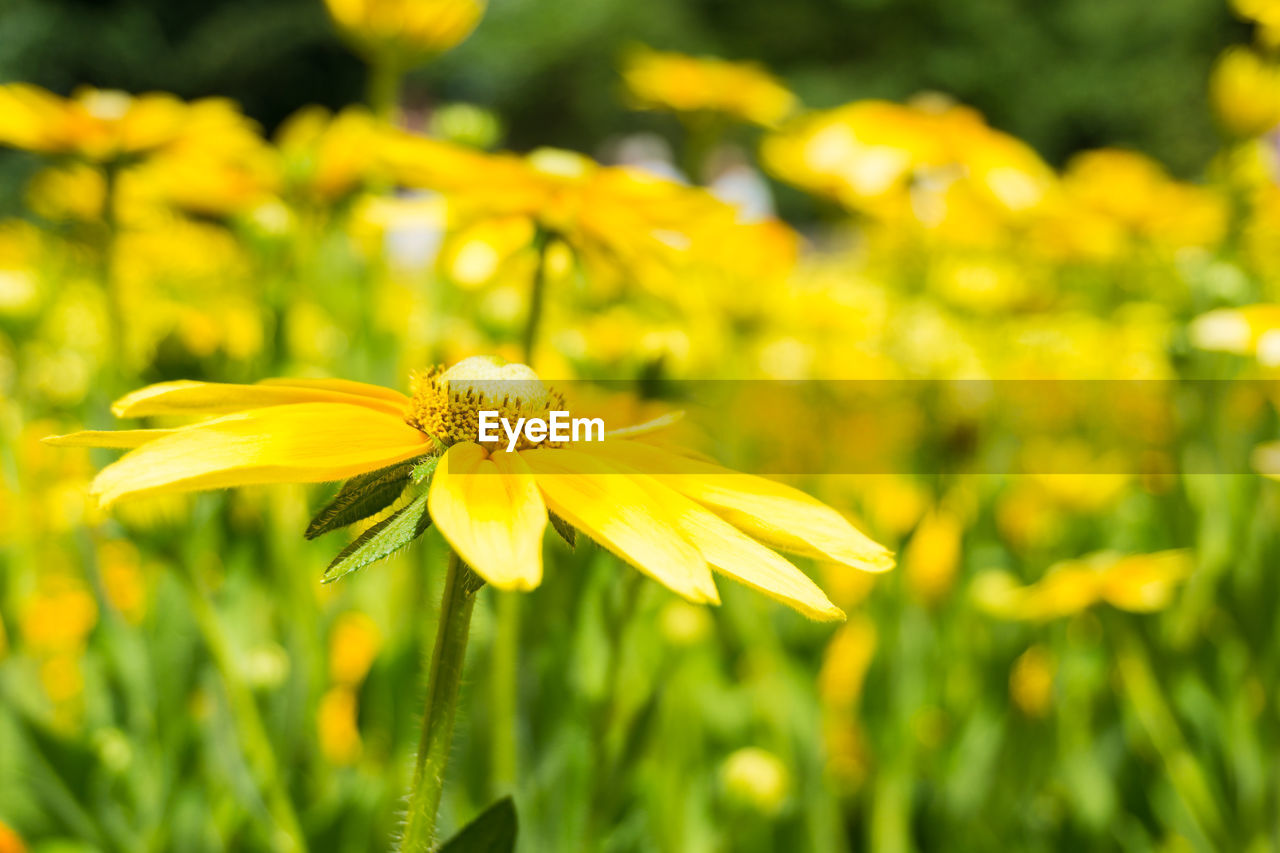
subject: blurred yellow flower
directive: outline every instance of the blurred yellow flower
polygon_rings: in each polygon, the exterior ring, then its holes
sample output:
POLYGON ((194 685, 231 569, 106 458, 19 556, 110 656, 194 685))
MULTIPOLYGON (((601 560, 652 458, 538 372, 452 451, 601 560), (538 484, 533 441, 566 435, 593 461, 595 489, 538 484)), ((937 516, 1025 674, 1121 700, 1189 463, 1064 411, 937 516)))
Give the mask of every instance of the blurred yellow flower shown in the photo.
POLYGON ((97 622, 98 612, 93 596, 83 582, 59 571, 42 575, 38 590, 23 603, 19 611, 20 629, 25 646, 38 655, 50 655, 78 651, 97 622))
POLYGON ((317 735, 323 755, 330 763, 341 766, 353 764, 360 757, 363 747, 358 727, 358 701, 355 692, 349 687, 340 685, 331 688, 322 695, 316 714, 317 735))
POLYGON ((873 621, 863 613, 856 614, 832 636, 824 653, 818 681, 820 695, 828 711, 841 718, 852 714, 860 701, 865 680, 877 648, 878 635, 873 621))
POLYGON ((1016 707, 1028 717, 1036 719, 1045 717, 1051 708, 1053 684, 1055 673, 1055 662, 1051 653, 1042 645, 1032 645, 1014 663, 1009 679, 1009 693, 1016 707))
POLYGON ((332 204, 342 200, 380 177, 383 167, 380 144, 383 138, 381 126, 368 111, 360 107, 349 107, 334 115, 322 107, 312 106, 301 109, 286 120, 276 134, 276 145, 283 164, 283 175, 286 193, 297 200, 318 204, 332 204))
POLYGON ((579 263, 591 270, 595 285, 622 280, 651 283, 670 280, 672 273, 695 263, 712 263, 739 226, 734 210, 707 193, 633 169, 602 166, 575 152, 544 148, 527 155, 490 154, 419 137, 400 135, 388 147, 388 158, 394 173, 409 186, 443 192, 448 197, 450 241, 444 252, 472 283, 489 271, 499 269, 511 256, 512 246, 530 247, 538 233, 569 246, 579 263), (454 242, 471 248, 451 248, 454 242))
POLYGON ((2 820, 0 820, 0 853, 26 853, 27 849, 19 835, 8 825, 2 820))
POLYGON ((80 88, 68 99, 31 84, 12 83, 0 86, 0 144, 47 154, 76 156, 95 162, 112 163, 127 157, 146 154, 171 143, 181 135, 187 118, 187 105, 172 95, 164 94, 131 95, 120 91, 80 88))
POLYGON ((736 806, 749 808, 769 816, 778 814, 786 802, 791 790, 791 777, 787 768, 773 752, 757 747, 748 747, 737 750, 726 759, 721 768, 721 781, 726 795, 736 806))
POLYGON ((1266 45, 1274 47, 1280 45, 1280 3, 1275 0, 1231 0, 1231 6, 1238 15, 1257 24, 1259 40, 1266 45))
POLYGON ((827 506, 788 486, 699 461, 642 440, 646 432, 666 423, 629 428, 603 441, 529 446, 524 439, 512 453, 478 441, 478 410, 489 407, 508 417, 543 417, 565 403, 526 366, 475 356, 449 368, 417 375, 411 398, 385 388, 338 380, 273 380, 252 386, 173 381, 135 391, 113 405, 117 416, 180 415, 218 416, 178 428, 80 432, 47 439, 57 445, 126 448, 132 451, 100 472, 90 488, 104 506, 128 497, 276 482, 320 482, 351 478, 411 460, 440 456, 426 496, 430 519, 461 558, 486 580, 501 589, 531 589, 542 581, 542 535, 552 512, 623 559, 694 603, 719 601, 711 567, 816 619, 840 619, 844 615, 808 577, 772 548, 835 561, 863 571, 887 571, 893 557, 827 506))
POLYGON ((141 555, 137 547, 126 540, 114 540, 100 544, 98 551, 102 581, 107 598, 129 623, 138 624, 146 613, 148 591, 141 567, 141 555))
POLYGON ((1171 602, 1176 586, 1190 574, 1194 564, 1188 550, 1170 550, 1149 554, 1123 555, 1103 551, 1078 560, 1065 561, 1052 566, 1040 581, 1023 587, 1005 572, 987 571, 974 580, 973 594, 980 607, 995 616, 1013 620, 1047 621, 1077 614, 1103 601, 1119 609, 1142 613, 1162 610, 1171 602))
POLYGON ((1216 115, 1223 128, 1234 136, 1246 138, 1260 136, 1280 124, 1280 63, 1247 48, 1233 47, 1225 50, 1214 66, 1210 80, 1210 96, 1216 115))
POLYGON ((382 638, 377 626, 368 615, 358 611, 348 611, 339 617, 332 630, 329 645, 329 670, 331 679, 335 684, 353 686, 363 681, 380 649, 382 638))
POLYGON ((1196 317, 1188 328, 1192 344, 1201 349, 1256 357, 1259 363, 1267 367, 1280 367, 1280 304, 1256 304, 1242 307, 1217 309, 1196 317))
POLYGON ((696 57, 675 53, 660 52, 641 46, 631 50, 624 57, 622 75, 629 94, 638 108, 676 111, 680 113, 710 113, 767 127, 775 126, 795 109, 797 101, 794 95, 764 68, 753 62, 733 62, 707 57, 696 57))
POLYGON ((908 588, 915 599, 931 606, 937 604, 951 590, 961 559, 964 522, 955 510, 945 505, 936 506, 922 518, 902 556, 902 563, 908 588))
POLYGON ((389 60, 404 71, 458 45, 475 29, 485 9, 484 0, 325 0, 330 14, 342 33, 367 61, 389 60))
POLYGON ((933 228, 945 224, 961 228, 966 220, 983 214, 1002 217, 1032 210, 1041 204, 1055 182, 1053 172, 1029 146, 988 126, 976 111, 935 98, 925 98, 910 106, 871 99, 803 116, 766 138, 761 154, 767 167, 780 178, 812 192, 830 196, 851 209, 880 217, 917 222, 933 228))

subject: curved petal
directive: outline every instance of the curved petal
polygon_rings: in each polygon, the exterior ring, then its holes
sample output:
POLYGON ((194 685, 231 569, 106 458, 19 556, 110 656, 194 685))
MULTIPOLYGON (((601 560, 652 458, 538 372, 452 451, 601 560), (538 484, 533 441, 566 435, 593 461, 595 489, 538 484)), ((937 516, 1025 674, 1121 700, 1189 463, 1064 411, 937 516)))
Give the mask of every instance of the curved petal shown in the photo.
POLYGON ((256 385, 294 387, 337 392, 394 403, 401 408, 407 406, 411 401, 409 397, 399 391, 378 385, 337 378, 289 378, 270 378, 259 381, 256 385))
POLYGON ((434 473, 428 499, 428 507, 433 523, 462 559, 487 581, 500 589, 532 590, 540 583, 542 575, 542 537, 548 518, 546 508, 528 466, 515 453, 497 452, 491 456, 476 443, 460 443, 452 446, 444 455, 434 473))
POLYGON ((604 436, 609 439, 628 439, 647 435, 670 428, 681 421, 685 415, 685 411, 677 410, 656 417, 644 422, 607 431, 604 436))
POLYGON ((367 407, 398 416, 403 414, 404 404, 365 395, 317 387, 261 384, 249 385, 214 383, 182 380, 151 385, 128 394, 113 404, 112 411, 118 417, 139 417, 155 415, 214 415, 274 406, 308 403, 336 403, 367 407))
POLYGON ((137 430, 88 430, 62 435, 47 436, 40 441, 55 446, 131 449, 177 432, 175 429, 141 429, 137 430))
POLYGON ((696 548, 683 538, 669 516, 668 509, 636 483, 632 475, 575 450, 542 448, 523 451, 519 454, 529 466, 549 508, 623 560, 691 601, 719 603, 719 597, 706 562, 696 548))
POLYGON ((836 561, 864 571, 878 572, 890 569, 894 564, 892 553, 856 529, 835 510, 797 489, 760 477, 736 472, 716 465, 679 455, 647 443, 635 441, 606 441, 581 445, 578 449, 597 458, 657 477, 662 482, 705 506, 754 538, 783 551, 836 561))
POLYGON ((348 478, 426 453, 433 447, 429 438, 397 417, 363 406, 328 403, 306 403, 251 410, 176 429, 162 438, 144 444, 101 471, 90 488, 104 506, 126 497, 148 494, 191 491, 276 482, 322 482, 348 478))
POLYGON ((844 612, 830 601, 822 590, 806 575, 779 554, 746 535, 717 515, 665 485, 655 478, 637 474, 636 479, 654 498, 670 508, 676 525, 685 538, 698 550, 709 564, 722 573, 797 610, 812 619, 823 621, 839 621, 845 618, 844 612))

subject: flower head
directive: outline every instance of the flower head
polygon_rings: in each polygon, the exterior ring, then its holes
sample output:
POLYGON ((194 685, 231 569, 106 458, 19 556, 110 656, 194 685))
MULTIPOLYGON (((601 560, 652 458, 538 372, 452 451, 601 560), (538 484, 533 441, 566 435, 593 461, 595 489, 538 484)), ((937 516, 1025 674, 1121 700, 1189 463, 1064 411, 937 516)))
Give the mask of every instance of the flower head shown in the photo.
POLYGON ((1214 66, 1210 80, 1210 94, 1212 103, 1221 126, 1231 134, 1240 137, 1255 137, 1263 134, 1280 124, 1280 64, 1248 48, 1234 47, 1225 51, 1214 66))
POLYGON ((117 416, 184 415, 213 416, 186 426, 109 432, 89 431, 48 439, 54 444, 127 448, 131 452, 99 473, 90 490, 106 505, 133 496, 275 482, 348 481, 333 502, 317 516, 307 534, 312 537, 401 504, 341 553, 327 576, 330 580, 393 552, 432 525, 479 575, 501 589, 532 589, 542 577, 542 537, 549 521, 567 539, 575 529, 692 602, 718 601, 712 568, 820 620, 844 615, 806 575, 772 549, 776 548, 874 572, 892 567, 892 556, 827 506, 788 486, 698 461, 648 440, 668 419, 606 435, 605 441, 530 445, 510 452, 479 443, 474 420, 480 407, 505 407, 526 416, 561 403, 529 368, 479 356, 416 378, 413 398, 380 387, 336 380, 273 380, 252 386, 173 381, 134 392, 114 405, 117 416))
POLYGON ((645 47, 637 47, 625 57, 622 73, 628 92, 638 108, 674 111, 678 113, 711 113, 767 127, 775 126, 795 109, 796 97, 773 76, 757 64, 655 51, 645 47))
POLYGON ((512 255, 533 245, 538 234, 569 247, 577 261, 592 271, 594 281, 631 280, 649 282, 670 277, 671 272, 701 263, 714 263, 716 249, 741 228, 733 209, 702 190, 688 187, 634 169, 602 166, 582 154, 544 147, 524 156, 507 153, 492 154, 406 134, 391 141, 386 153, 393 172, 408 186, 442 192, 448 200, 450 238, 445 257, 467 257, 466 246, 481 243, 487 256, 500 254, 482 265, 488 270, 501 268, 512 255))
POLYGON ((187 107, 182 101, 168 94, 131 95, 121 91, 81 88, 67 99, 36 86, 24 83, 0 85, 0 144, 47 154, 70 155, 97 162, 112 162, 124 157, 146 154, 172 142, 183 133, 187 107))
POLYGON ((476 27, 484 11, 485 0, 325 0, 331 17, 356 50, 368 60, 388 57, 400 67, 407 68, 418 65, 462 42, 476 27))
POLYGON ((1125 611, 1144 613, 1162 610, 1171 603, 1176 586, 1189 575, 1193 567, 1191 553, 1185 550, 1170 550, 1147 554, 1123 555, 1104 551, 1078 560, 1064 561, 1050 568, 1041 580, 1026 586, 1020 586, 1006 573, 993 571, 985 573, 975 580, 974 593, 978 603, 983 609, 999 617, 1014 620, 1047 621, 1077 614, 1102 601, 1125 611))

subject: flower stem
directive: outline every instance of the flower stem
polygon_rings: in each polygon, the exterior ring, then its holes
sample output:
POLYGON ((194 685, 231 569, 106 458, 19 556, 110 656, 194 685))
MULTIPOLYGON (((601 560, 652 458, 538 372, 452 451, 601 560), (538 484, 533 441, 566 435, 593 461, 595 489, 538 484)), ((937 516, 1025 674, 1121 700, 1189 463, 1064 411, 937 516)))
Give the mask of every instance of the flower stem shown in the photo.
POLYGON ((379 120, 389 122, 393 120, 399 97, 402 74, 399 63, 392 57, 384 54, 372 62, 369 68, 369 75, 367 83, 367 100, 369 108, 379 120))
POLYGON ((201 636, 219 673, 229 704, 243 751, 259 782, 267 809, 275 822, 277 831, 272 848, 283 851, 303 851, 307 849, 300 823, 280 775, 274 751, 252 692, 241 679, 230 644, 207 594, 191 571, 178 571, 201 636))
POLYGON ((539 229, 535 236, 533 246, 538 256, 531 284, 529 307, 522 339, 522 347, 524 363, 532 368, 545 299, 547 271, 547 258, 551 235, 547 231, 539 229))
POLYGON ((420 740, 409 797, 408 810, 400 847, 401 853, 423 853, 430 850, 434 841, 437 814, 443 790, 444 777, 452 735, 475 594, 484 582, 451 551, 449 559, 436 640, 431 661, 427 695, 420 740))

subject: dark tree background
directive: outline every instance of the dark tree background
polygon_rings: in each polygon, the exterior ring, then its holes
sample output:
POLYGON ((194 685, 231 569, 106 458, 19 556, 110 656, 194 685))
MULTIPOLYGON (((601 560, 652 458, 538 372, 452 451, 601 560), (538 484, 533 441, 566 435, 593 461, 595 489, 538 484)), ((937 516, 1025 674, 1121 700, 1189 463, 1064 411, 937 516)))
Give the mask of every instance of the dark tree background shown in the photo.
MULTIPOLYGON (((814 107, 870 96, 901 98, 925 89, 946 92, 982 110, 993 124, 1025 138, 1056 164, 1080 148, 1112 144, 1138 147, 1164 160, 1177 174, 1194 175, 1217 144, 1205 99, 1205 79, 1214 55, 1227 43, 1247 38, 1246 28, 1233 20, 1221 0, 691 0, 494 0, 485 18, 469 42, 411 78, 410 96, 433 100, 468 100, 496 109, 509 124, 508 146, 519 149, 548 143, 590 151, 620 131, 664 125, 664 118, 627 113, 618 100, 617 55, 632 40, 663 48, 761 60, 782 76, 814 107)), ((65 93, 79 82, 134 90, 167 89, 187 97, 215 94, 232 96, 269 129, 302 103, 341 105, 362 97, 363 69, 333 34, 320 0, 0 0, 0 79, 33 81, 65 93)))

